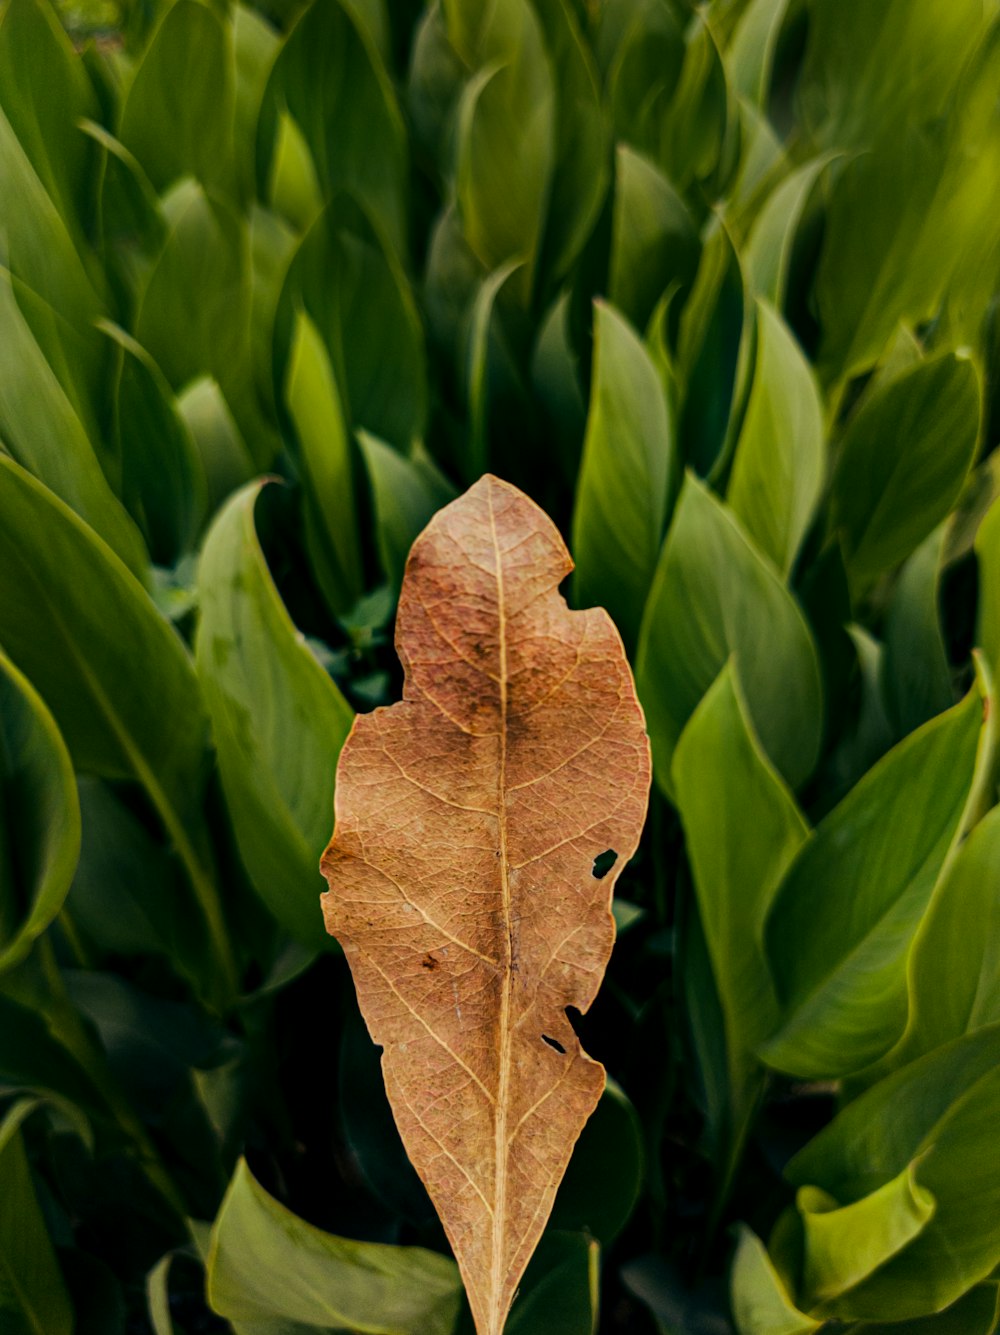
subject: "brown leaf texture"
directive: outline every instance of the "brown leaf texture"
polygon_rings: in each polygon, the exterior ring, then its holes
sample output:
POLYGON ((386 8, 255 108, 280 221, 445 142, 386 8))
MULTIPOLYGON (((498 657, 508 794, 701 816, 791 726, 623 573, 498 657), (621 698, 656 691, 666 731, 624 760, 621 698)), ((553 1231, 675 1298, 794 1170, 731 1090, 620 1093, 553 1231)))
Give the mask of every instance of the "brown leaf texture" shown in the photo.
POLYGON ((619 635, 604 610, 570 611, 556 588, 573 566, 555 526, 536 505, 513 486, 488 475, 435 516, 411 549, 399 604, 396 644, 406 675, 402 702, 358 717, 338 761, 335 834, 321 861, 331 889, 322 896, 328 930, 342 943, 371 1036, 381 1047, 386 1092, 409 1157, 426 1185, 459 1263, 479 1335, 499 1335, 521 1276, 544 1228, 576 1139, 604 1090, 605 1069, 583 1052, 565 1010, 587 1011, 599 988, 615 939, 610 899, 615 878, 636 848, 645 816, 651 773, 645 725, 619 635), (612 871, 598 880, 593 860, 608 849, 618 854, 612 871))

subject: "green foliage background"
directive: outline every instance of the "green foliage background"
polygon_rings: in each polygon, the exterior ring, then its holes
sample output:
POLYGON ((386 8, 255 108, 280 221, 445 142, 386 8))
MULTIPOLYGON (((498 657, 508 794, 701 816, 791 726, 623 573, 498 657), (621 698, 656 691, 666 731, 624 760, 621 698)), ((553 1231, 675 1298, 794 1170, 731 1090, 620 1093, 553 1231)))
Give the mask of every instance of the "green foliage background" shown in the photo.
POLYGON ((524 488, 563 526, 577 562, 570 599, 609 607, 632 658, 653 744, 657 785, 642 848, 618 884, 619 941, 603 993, 580 1030, 612 1081, 581 1141, 508 1325, 509 1334, 799 1335, 813 1330, 985 1335, 997 1329, 1000 1255, 1000 844, 993 674, 1000 666, 1000 321, 1000 6, 988 0, 401 0, 137 1, 96 7, 2 0, 0 30, 0 1327, 5 1335, 304 1335, 310 1331, 468 1335, 468 1318, 442 1232, 397 1139, 342 957, 321 929, 317 859, 330 833, 336 754, 356 712, 395 699, 400 684, 390 631, 406 550, 431 514, 488 468, 524 488))

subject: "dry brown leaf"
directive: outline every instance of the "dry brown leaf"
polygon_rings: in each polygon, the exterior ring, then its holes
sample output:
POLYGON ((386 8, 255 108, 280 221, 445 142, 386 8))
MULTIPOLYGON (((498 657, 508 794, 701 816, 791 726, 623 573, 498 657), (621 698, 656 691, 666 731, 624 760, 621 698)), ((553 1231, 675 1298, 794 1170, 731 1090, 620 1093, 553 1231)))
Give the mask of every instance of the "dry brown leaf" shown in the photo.
POLYGON ((643 720, 619 635, 604 610, 570 611, 556 588, 573 566, 555 526, 518 489, 487 475, 433 519, 411 550, 399 605, 396 640, 406 677, 402 703, 358 717, 338 762, 335 833, 321 863, 331 889, 322 897, 327 926, 343 945, 371 1037, 382 1046, 385 1087, 407 1152, 428 1190, 456 1255, 480 1335, 499 1335, 521 1276, 544 1227, 575 1142, 604 1089, 605 1070, 583 1052, 564 1008, 587 1010, 598 990, 614 941, 611 886, 638 843, 648 800, 650 761, 643 720), (594 857, 611 848, 618 854, 613 870, 601 880, 594 875, 594 857))

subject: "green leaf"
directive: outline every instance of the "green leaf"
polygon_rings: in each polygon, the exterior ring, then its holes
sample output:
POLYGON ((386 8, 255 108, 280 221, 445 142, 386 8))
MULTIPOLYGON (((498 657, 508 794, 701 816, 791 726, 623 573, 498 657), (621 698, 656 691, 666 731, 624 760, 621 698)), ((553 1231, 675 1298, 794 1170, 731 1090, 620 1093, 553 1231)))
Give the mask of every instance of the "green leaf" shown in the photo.
POLYGON ((714 1128, 729 1168, 741 1145, 760 1090, 760 1076, 755 1051, 777 1022, 778 1008, 764 950, 764 923, 774 895, 785 872, 806 837, 808 827, 790 792, 762 751, 750 723, 732 661, 726 665, 687 723, 674 752, 672 777, 675 800, 683 824, 701 918, 724 1021, 729 1094, 726 1126, 714 1128), (720 825, 719 810, 732 814, 720 825))
POLYGON ((451 1335, 462 1289, 454 1262, 424 1249, 360 1242, 328 1234, 297 1217, 264 1191, 241 1159, 214 1224, 207 1265, 209 1301, 216 1312, 239 1323, 285 1319, 324 1329, 347 1327, 364 1335, 451 1335))
POLYGON ((277 131, 268 182, 267 197, 272 207, 298 229, 304 231, 308 229, 324 207, 323 197, 308 144, 293 117, 285 110, 279 114, 277 131))
POLYGON ((718 171, 725 175, 729 135, 732 131, 731 118, 735 119, 724 65, 710 25, 697 13, 688 30, 685 55, 676 89, 661 123, 659 150, 655 156, 678 189, 686 190, 693 181, 706 182, 718 171))
POLYGON ((681 314, 678 353, 679 379, 685 390, 681 407, 680 430, 684 459, 702 476, 715 476, 728 462, 729 446, 735 443, 751 365, 753 329, 753 304, 748 300, 741 263, 726 227, 716 220, 705 239, 695 283, 681 314))
MULTIPOLYGON (((906 1335, 994 1335, 1000 1323, 1000 1294, 996 1283, 990 1282, 974 1287, 954 1304, 938 1314, 906 1322, 906 1335)), ((851 1335, 898 1335, 901 1326, 896 1322, 879 1323, 865 1322, 850 1328, 851 1335)))
POLYGON ((372 489, 375 515, 375 537, 384 573, 396 588, 400 586, 407 556, 412 543, 436 511, 455 497, 454 489, 422 447, 417 447, 411 456, 404 456, 367 432, 358 432, 358 440, 372 489))
POLYGON ((923 541, 903 566, 886 613, 883 679, 886 707, 899 735, 905 735, 950 706, 954 698, 949 664, 943 638, 939 609, 942 560, 947 530, 943 523, 923 541))
POLYGON ((993 671, 1000 671, 1000 501, 995 501, 978 528, 975 540, 975 552, 978 564, 979 586, 976 631, 976 642, 982 649, 993 671))
POLYGON ((557 100, 554 124, 556 138, 549 206, 542 250, 542 267, 550 281, 558 281, 567 273, 590 235, 604 202, 610 176, 608 158, 609 138, 598 75, 591 50, 582 33, 572 0, 534 0, 534 9, 544 32, 557 100))
POLYGON ((1000 808, 994 808, 973 828, 942 879, 914 945, 910 969, 910 1022, 897 1055, 909 1061, 960 1036, 1000 1020, 1000 866, 1000 808))
POLYGON ((808 362, 784 321, 766 302, 757 299, 756 363, 727 493, 727 502, 757 546, 787 577, 818 502, 825 474, 823 413, 820 397, 808 362))
POLYGON ((341 394, 345 421, 349 428, 367 430, 404 452, 424 436, 428 409, 428 376, 422 327, 410 283, 386 238, 375 228, 372 218, 343 194, 315 222, 293 258, 278 301, 274 363, 279 381, 286 376, 298 313, 304 309, 323 338, 341 394))
POLYGON ((584 1233, 561 1232, 553 1230, 544 1235, 529 1265, 504 1328, 505 1335, 596 1335, 599 1310, 600 1249, 597 1242, 584 1233))
POLYGON ((656 778, 669 797, 671 756, 685 724, 730 656, 734 654, 750 717, 763 748, 780 773, 794 788, 804 781, 815 765, 820 741, 822 702, 819 668, 814 645, 801 610, 768 561, 760 555, 728 509, 689 472, 663 548, 643 618, 637 658, 637 682, 652 741, 656 778))
POLYGON ((336 757, 353 721, 352 711, 296 630, 272 582, 255 530, 254 511, 262 483, 253 483, 234 496, 214 522, 205 545, 199 571, 200 619, 196 644, 197 666, 211 717, 226 798, 242 858, 260 896, 280 923, 304 944, 315 947, 329 946, 318 904, 318 859, 331 834, 336 757))
POLYGON ((476 479, 487 469, 490 454, 489 415, 491 383, 495 349, 500 342, 494 327, 494 314, 500 292, 522 266, 522 261, 511 260, 486 276, 479 285, 469 312, 464 363, 469 421, 469 442, 465 454, 465 475, 470 481, 476 479))
POLYGON ((573 517, 574 599, 579 606, 602 605, 611 613, 628 647, 634 645, 676 490, 679 471, 672 415, 658 373, 636 333, 612 306, 597 301, 594 310, 594 355, 590 405, 573 517))
POLYGON ((171 390, 157 365, 144 349, 121 328, 105 320, 99 326, 119 350, 115 425, 122 470, 123 491, 130 508, 143 527, 153 561, 161 565, 172 565, 192 547, 203 520, 207 503, 205 475, 197 451, 171 390))
POLYGON ((653 162, 624 143, 617 146, 608 291, 611 301, 635 327, 644 329, 662 293, 673 285, 686 289, 694 279, 699 255, 698 235, 689 210, 668 179, 653 162))
POLYGON ((745 1225, 741 1224, 737 1226, 737 1243, 730 1280, 734 1320, 739 1335, 808 1335, 819 1328, 820 1323, 797 1309, 760 1239, 745 1225))
POLYGON ((249 328, 251 305, 251 278, 249 244, 245 222, 216 197, 209 197, 199 185, 188 179, 176 187, 163 203, 170 229, 164 247, 151 270, 136 315, 135 337, 153 358, 176 393, 192 380, 208 374, 217 380, 260 469, 270 463, 270 442, 259 427, 259 406, 251 378, 249 328))
POLYGON ((0 973, 25 958, 34 940, 46 929, 60 911, 67 894, 80 853, 80 807, 70 758, 52 715, 30 683, 0 651, 0 889, 0 973))
POLYGON ((323 340, 307 314, 298 312, 286 383, 286 401, 296 432, 306 492, 306 542, 314 572, 330 608, 337 613, 346 612, 364 592, 364 578, 357 510, 355 505, 353 447, 348 433, 339 388, 323 340))
POLYGON ((218 383, 210 375, 190 382, 177 399, 177 407, 197 451, 207 490, 207 509, 210 514, 238 487, 251 479, 256 471, 254 462, 234 420, 218 383))
POLYGON ((894 1178, 863 1198, 843 1206, 817 1187, 801 1187, 797 1195, 797 1205, 803 1224, 804 1252, 801 1303, 812 1309, 856 1286, 903 1249, 922 1232, 935 1213, 936 1201, 917 1181, 913 1163, 894 1178))
POLYGON ((581 1132, 565 1175, 559 1186, 548 1227, 587 1234, 605 1247, 609 1247, 631 1218, 642 1191, 644 1168, 643 1130, 635 1109, 623 1090, 610 1078, 597 1107, 581 1132))
POLYGON ((726 56, 726 63, 735 91, 763 110, 767 109, 775 51, 789 0, 752 0, 744 8, 735 29, 726 56))
POLYGON ((908 557, 948 513, 957 498, 974 457, 980 421, 980 387, 978 373, 969 357, 946 353, 908 368, 879 387, 860 407, 850 421, 842 441, 832 483, 831 506, 832 520, 840 532, 848 570, 853 582, 860 586, 908 557))
POLYGON ((195 845, 206 766, 207 727, 192 662, 176 631, 159 614, 141 586, 97 536, 56 497, 11 460, 0 456, 0 629, 0 642, 42 695, 60 727, 77 768, 109 778, 133 779, 143 786, 192 883, 213 942, 217 965, 212 986, 235 986, 235 970, 210 869, 195 845))
POLYGON ((37 1105, 34 1101, 22 1101, 11 1108, 0 1125, 0 1325, 12 1335, 73 1335, 74 1314, 39 1205, 20 1129, 21 1124, 37 1105))
POLYGON ((139 532, 117 497, 113 494, 79 416, 31 332, 18 303, 9 272, 0 267, 0 433, 11 454, 55 492, 99 533, 136 575, 145 575, 147 559, 139 532))
POLYGON ((519 304, 527 307, 533 289, 554 165, 556 148, 555 89, 539 20, 527 0, 502 0, 490 10, 490 20, 480 48, 486 63, 467 84, 458 110, 456 191, 466 238, 481 262, 492 270, 514 259, 524 266, 511 282, 519 304))
POLYGON ((982 30, 984 12, 979 0, 958 0, 944 8, 935 0, 888 0, 874 7, 861 0, 847 0, 835 8, 821 3, 811 6, 808 49, 798 91, 801 113, 807 127, 823 144, 844 148, 865 148, 911 122, 930 123, 943 110, 955 81, 982 30))
POLYGON ((990 1274, 1000 1259, 1000 1242, 994 1225, 1000 1205, 1000 1164, 991 1149, 1000 1097, 1000 1027, 993 1025, 935 1050, 883 1080, 852 1102, 790 1162, 785 1174, 793 1184, 816 1184, 836 1199, 850 1205, 887 1184, 913 1162, 917 1183, 938 1202, 933 1216, 914 1241, 858 1285, 825 1305, 824 1314, 858 1320, 907 1322, 940 1311, 990 1274))
POLYGON ((982 715, 980 693, 974 688, 961 703, 903 740, 864 777, 818 827, 789 870, 778 893, 766 929, 767 948, 783 1014, 781 1027, 761 1051, 767 1063, 801 1076, 836 1076, 856 1071, 885 1053, 902 1034, 907 1014, 905 959, 970 798, 982 715))
POLYGON ((357 198, 375 216, 397 254, 406 254, 408 154, 405 129, 388 74, 367 27, 348 5, 335 0, 304 7, 272 66, 262 103, 257 143, 258 181, 265 183, 273 161, 281 113, 291 115, 306 141, 326 201, 342 190, 357 198))
POLYGON ((586 421, 586 408, 581 383, 579 357, 573 343, 570 328, 572 294, 568 289, 554 302, 541 322, 531 362, 531 387, 543 410, 545 424, 551 434, 554 459, 566 481, 572 485, 577 476, 586 421))
POLYGON ((142 56, 125 96, 118 138, 142 165, 155 189, 162 194, 183 176, 194 176, 206 189, 233 190, 233 122, 235 65, 230 32, 211 7, 194 0, 178 0, 168 8, 142 56))
MULTIPOLYGON (((791 172, 770 194, 754 221, 747 238, 743 259, 749 287, 754 293, 770 302, 780 311, 785 307, 791 264, 798 230, 819 177, 832 160, 832 155, 822 155, 791 172)), ((773 0, 757 0, 757 4, 773 4, 773 0)))

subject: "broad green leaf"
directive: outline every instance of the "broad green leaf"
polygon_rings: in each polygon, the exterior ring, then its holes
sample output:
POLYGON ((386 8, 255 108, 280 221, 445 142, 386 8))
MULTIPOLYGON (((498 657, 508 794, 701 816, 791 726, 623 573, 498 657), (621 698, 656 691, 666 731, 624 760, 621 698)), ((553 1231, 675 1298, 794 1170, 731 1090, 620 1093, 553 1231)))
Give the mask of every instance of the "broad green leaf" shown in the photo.
POLYGON ((94 148, 78 131, 78 121, 97 115, 97 99, 82 61, 77 56, 52 6, 40 0, 8 0, 0 17, 0 103, 23 150, 73 238, 79 245, 87 219, 88 184, 94 169, 94 148))
POLYGON ((910 968, 910 1021, 898 1055, 908 1061, 963 1035, 1000 1019, 1000 809, 994 808, 971 831, 941 882, 915 942, 910 968))
POLYGON ((456 192, 466 238, 481 262, 491 270, 517 259, 523 266, 511 283, 520 305, 527 306, 533 289, 556 156, 556 93, 541 24, 528 0, 502 0, 492 8, 482 43, 483 57, 489 62, 477 71, 463 92, 458 118, 456 192))
POLYGON ((656 777, 668 797, 671 790, 669 776, 672 753, 685 724, 730 656, 734 655, 753 728, 772 763, 794 788, 804 781, 815 766, 821 733, 822 695, 816 651, 802 612, 768 561, 761 556, 728 509, 690 472, 686 478, 661 555, 643 618, 637 658, 637 680, 652 742, 656 777))
MULTIPOLYGON (((891 747, 898 738, 886 712, 883 687, 885 651, 882 644, 858 623, 846 623, 843 628, 849 638, 853 652, 854 670, 851 674, 849 688, 851 701, 856 702, 827 761, 827 774, 830 792, 829 800, 831 805, 852 787, 891 747)), ((953 702, 950 696, 942 708, 948 708, 953 702)))
POLYGON ((698 262, 699 243, 695 224, 687 207, 667 178, 653 162, 624 143, 617 146, 608 293, 611 301, 636 328, 644 328, 662 293, 672 285, 687 289, 694 277, 698 262))
POLYGON ((635 1109, 621 1088, 610 1078, 597 1107, 581 1132, 565 1175, 558 1189, 550 1220, 550 1228, 584 1232, 608 1248, 629 1221, 641 1195, 644 1169, 643 1129, 635 1109))
POLYGON ((97 531, 134 574, 144 577, 147 559, 139 531, 110 487, 81 420, 35 340, 18 304, 9 273, 0 267, 0 435, 12 455, 43 482, 97 531))
POLYGON ((761 750, 740 695, 737 670, 730 661, 700 703, 682 733, 673 757, 672 778, 675 800, 683 824, 703 928, 724 1020, 729 1091, 726 1127, 715 1129, 726 1155, 738 1154, 760 1087, 756 1049, 772 1030, 779 1014, 764 950, 764 924, 770 904, 785 872, 806 837, 808 827, 790 792, 761 750), (720 825, 719 811, 730 813, 720 825))
POLYGON ((336 756, 354 717, 336 686, 309 651, 287 613, 274 586, 255 532, 254 511, 261 484, 255 482, 234 496, 214 522, 203 551, 199 573, 200 619, 196 645, 197 667, 211 717, 226 798, 242 858, 259 894, 280 923, 303 943, 317 948, 329 944, 317 902, 318 860, 330 832, 336 756))
POLYGON ((737 445, 727 493, 727 502, 759 549, 787 577, 812 518, 824 482, 825 460, 822 403, 810 366, 787 325, 772 307, 758 298, 756 360, 749 397, 737 445))
POLYGON ((0 789, 4 796, 0 811, 0 972, 24 959, 34 941, 59 913, 69 888, 80 852, 80 809, 70 757, 52 716, 31 684, 0 651, 0 789))
POLYGON ((534 0, 534 7, 545 37, 556 95, 555 146, 550 198, 542 249, 542 266, 549 279, 557 282, 567 273, 591 233, 605 199, 610 174, 608 160, 609 136, 598 76, 589 44, 585 41, 572 0, 534 0))
POLYGON ((198 826, 206 766, 207 725, 191 660, 178 634, 158 612, 142 587, 101 540, 54 495, 13 462, 0 456, 0 643, 42 695, 60 727, 77 769, 107 777, 136 780, 145 790, 190 879, 213 942, 216 958, 212 986, 235 988, 235 970, 212 875, 190 832, 198 826))
POLYGON ((776 45, 788 6, 788 0, 753 0, 743 9, 724 59, 735 91, 763 110, 767 108, 776 45))
POLYGON ((192 380, 209 374, 216 379, 260 469, 270 463, 271 445, 259 422, 260 410, 255 387, 251 384, 250 323, 251 299, 251 262, 246 222, 217 197, 209 197, 197 183, 186 179, 163 201, 170 232, 150 274, 137 309, 135 337, 153 358, 176 393, 192 380))
POLYGON ((980 381, 974 365, 968 357, 947 353, 917 364, 882 385, 852 416, 841 443, 831 491, 832 521, 840 531, 847 567, 853 582, 860 587, 909 556, 947 514, 957 498, 974 457, 980 422, 980 381))
POLYGON ((306 541, 314 573, 333 612, 346 612, 364 592, 364 576, 354 488, 353 450, 344 415, 339 388, 320 334, 306 313, 298 312, 286 383, 286 400, 298 440, 300 460, 306 492, 306 541))
POLYGON ((0 457, 0 643, 47 701, 61 729, 78 769, 108 777, 137 779, 179 810, 191 810, 202 778, 206 729, 192 663, 179 636, 155 610, 145 591, 95 533, 49 491, 11 460, 0 457))
POLYGON ((144 287, 149 270, 166 240, 167 226, 158 197, 144 170, 133 154, 102 126, 94 121, 83 120, 79 129, 103 150, 100 174, 99 216, 99 240, 102 257, 107 267, 109 282, 120 296, 123 308, 131 312, 138 294, 144 287))
POLYGON ((903 740, 862 779, 818 827, 789 870, 779 890, 766 929, 767 949, 783 1015, 777 1034, 761 1049, 767 1063, 801 1076, 835 1076, 857 1071, 886 1052, 902 1034, 907 1018, 905 959, 964 813, 972 788, 982 711, 980 693, 974 688, 961 703, 903 740))
POLYGON ((234 88, 234 122, 233 126, 234 160, 239 197, 243 200, 253 200, 257 195, 257 127, 264 95, 271 70, 282 46, 283 37, 260 12, 239 2, 232 9, 232 39, 235 75, 234 88))
POLYGON ((177 407, 198 453, 207 491, 207 510, 212 514, 232 491, 251 479, 256 471, 254 462, 233 418, 218 383, 210 375, 190 382, 177 398, 177 407))
POLYGON ((797 1205, 803 1224, 804 1250, 801 1299, 803 1305, 813 1309, 855 1287, 920 1234, 934 1215, 936 1200, 917 1182, 913 1163, 894 1178, 861 1199, 844 1206, 816 1187, 802 1186, 797 1194, 797 1205))
POLYGON ((687 190, 693 182, 707 183, 715 173, 727 175, 727 157, 732 157, 733 144, 729 142, 735 126, 735 107, 731 103, 726 71, 711 26, 697 13, 687 31, 685 56, 676 88, 660 125, 658 151, 654 156, 679 190, 687 190))
POLYGON ((745 1225, 738 1225, 738 1240, 730 1279, 733 1314, 739 1335, 809 1335, 818 1329, 821 1323, 798 1310, 759 1238, 745 1225))
POLYGON ((501 291, 522 267, 522 261, 511 260, 486 276, 479 285, 469 314, 464 363, 469 422, 469 441, 465 454, 466 476, 473 481, 488 469, 490 451, 489 416, 491 384, 494 357, 500 338, 495 332, 494 322, 496 306, 501 291))
POLYGON ((553 1230, 544 1234, 538 1248, 529 1265, 504 1328, 505 1335, 596 1335, 599 1310, 600 1247, 588 1234, 553 1230))
POLYGON ((601 7, 594 53, 603 68, 617 137, 653 157, 658 157, 661 124, 679 79, 685 56, 684 34, 681 23, 670 5, 658 0, 615 0, 601 7))
MULTIPOLYGON (((789 174, 770 194, 754 221, 747 238, 743 259, 749 287, 757 295, 764 298, 780 311, 784 308, 788 289, 789 273, 798 230, 813 190, 821 174, 831 161, 831 155, 823 155, 808 162, 789 174)), ((758 4, 773 4, 773 0, 757 0, 758 4)))
POLYGON ((350 5, 332 0, 303 8, 274 62, 263 98, 258 133, 258 179, 263 185, 270 172, 281 112, 287 112, 299 127, 309 149, 325 199, 330 199, 342 189, 360 200, 377 220, 397 254, 406 254, 408 154, 405 129, 387 71, 366 25, 357 18, 350 5))
POLYGON ((158 366, 140 345, 118 326, 104 320, 99 326, 120 350, 113 420, 121 462, 123 495, 144 531, 152 560, 161 565, 172 565, 192 547, 204 517, 207 499, 205 475, 197 451, 172 393, 158 366))
POLYGON ((857 1286, 825 1305, 823 1314, 858 1320, 906 1322, 942 1310, 991 1273, 1000 1259, 996 1221, 1000 1207, 1000 1164, 992 1150, 1000 1092, 1000 1027, 993 1025, 935 1050, 881 1081, 847 1106, 789 1165, 785 1174, 793 1184, 814 1184, 847 1205, 884 1186, 913 1162, 917 1184, 937 1202, 933 1216, 911 1243, 857 1286))
POLYGON ((924 540, 904 564, 887 610, 884 630, 885 644, 883 682, 886 707, 900 737, 910 732, 954 703, 951 673, 943 638, 939 607, 943 552, 947 529, 942 523, 924 540))
POLYGON ((279 116, 273 156, 268 181, 267 197, 272 207, 298 229, 305 232, 325 206, 308 144, 293 117, 285 110, 279 116))
POLYGON ((207 1266, 208 1299, 216 1312, 238 1323, 286 1319, 325 1329, 347 1328, 363 1335, 451 1335, 461 1292, 457 1269, 451 1260, 420 1248, 360 1242, 328 1234, 297 1217, 264 1191, 241 1159, 214 1224, 207 1266))
POLYGON ((433 3, 426 7, 415 28, 407 80, 407 109, 412 123, 415 146, 440 170, 445 170, 450 158, 450 136, 453 130, 456 106, 468 71, 450 39, 441 4, 433 3))
POLYGON ((184 176, 194 176, 206 189, 233 190, 233 129, 235 69, 231 33, 211 7, 196 0, 175 0, 163 17, 137 67, 124 99, 118 136, 124 146, 137 158, 157 191, 162 193, 184 176))
POLYGON ((748 298, 741 263, 726 227, 716 220, 705 240, 695 282, 681 315, 678 354, 679 379, 684 388, 680 419, 680 431, 684 458, 701 476, 712 475, 726 464, 729 444, 735 442, 752 360, 753 306, 748 298))
POLYGON ((936 0, 889 0, 874 6, 863 0, 846 0, 836 5, 821 1, 811 6, 808 48, 797 95, 805 124, 822 144, 837 148, 865 149, 909 123, 930 123, 943 109, 956 79, 983 26, 983 7, 979 0, 957 0, 943 8, 936 0))
POLYGON ((1000 501, 995 501, 980 525, 975 538, 975 551, 978 565, 979 583, 976 634, 976 642, 982 649, 994 673, 1000 670, 1000 501))
POLYGON ((74 1313, 39 1204, 20 1129, 21 1124, 37 1105, 34 1101, 26 1100, 12 1106, 0 1124, 0 1325, 12 1335, 74 1335, 74 1313))
POLYGON ((679 471, 672 414, 655 367, 632 327, 609 305, 597 301, 594 310, 594 355, 590 402, 581 467, 577 483, 572 536, 575 563, 574 596, 578 606, 602 605, 611 613, 628 647, 634 645, 677 487, 679 471))
POLYGON ((411 286, 388 241, 378 232, 371 217, 345 196, 339 196, 314 224, 302 242, 289 267, 278 302, 274 362, 279 384, 286 374, 298 315, 304 309, 323 338, 340 391, 347 427, 365 429, 404 452, 424 436, 428 409, 428 377, 422 328, 411 286))
MULTIPOLYGON (((995 1282, 988 1282, 974 1287, 954 1304, 938 1314, 906 1322, 906 1335, 995 1335, 1000 1323, 1000 1292, 995 1282)), ((900 1323, 863 1323, 850 1327, 850 1335, 899 1335, 900 1323)))
POLYGON ((436 511, 455 497, 455 490, 435 465, 423 447, 417 447, 410 456, 403 455, 367 432, 358 432, 358 440, 372 490, 375 516, 375 537, 384 573, 397 589, 401 583, 406 559, 413 542, 436 511))
POLYGON ((577 476, 586 421, 586 405, 581 384, 579 355, 573 344, 570 329, 572 292, 566 290, 552 305, 540 325, 531 363, 531 385, 537 400, 541 403, 547 428, 551 434, 553 452, 559 467, 567 482, 573 484, 577 476))

